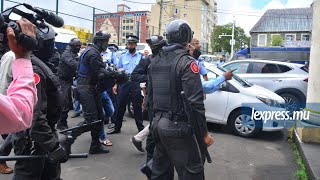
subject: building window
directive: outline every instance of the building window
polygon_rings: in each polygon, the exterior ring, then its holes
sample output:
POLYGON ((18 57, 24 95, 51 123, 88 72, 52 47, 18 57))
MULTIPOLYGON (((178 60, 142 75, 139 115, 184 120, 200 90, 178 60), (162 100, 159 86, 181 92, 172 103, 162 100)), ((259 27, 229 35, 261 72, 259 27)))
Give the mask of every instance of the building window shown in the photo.
POLYGON ((123 19, 123 23, 126 23, 125 19, 124 21, 123 19))
POLYGON ((296 35, 294 34, 286 34, 285 36, 285 40, 288 41, 296 41, 296 35))
POLYGON ((113 40, 113 44, 114 43, 117 41, 113 40))
POLYGON ((258 34, 258 46, 266 46, 267 42, 267 34, 258 34))
POLYGON ((127 41, 124 39, 122 39, 122 43, 125 43, 127 41))
POLYGON ((301 41, 310 41, 310 35, 308 34, 301 34, 301 41))
POLYGON ((131 18, 130 23, 133 23, 133 20, 131 18))
POLYGON ((124 36, 125 36, 125 33, 121 34, 124 36))
POLYGON ((129 23, 131 21, 127 20, 126 19, 126 23, 129 23))
POLYGON ((130 26, 130 30, 133 30, 133 26, 130 26))
POLYGON ((123 26, 123 30, 125 30, 125 26, 123 26))

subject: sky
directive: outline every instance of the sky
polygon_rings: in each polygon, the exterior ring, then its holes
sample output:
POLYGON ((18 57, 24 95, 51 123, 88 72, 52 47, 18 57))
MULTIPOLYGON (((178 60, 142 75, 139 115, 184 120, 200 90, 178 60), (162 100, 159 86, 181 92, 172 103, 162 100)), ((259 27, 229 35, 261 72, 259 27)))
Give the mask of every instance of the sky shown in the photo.
MULTIPOLYGON (((248 35, 250 30, 257 22, 267 9, 292 8, 309 7, 314 0, 216 0, 218 5, 217 4, 218 26, 232 22, 234 17, 236 26, 242 27, 248 35)), ((147 3, 156 3, 156 0, 129 0, 140 3, 130 3, 125 0, 58 0, 59 13, 60 12, 84 18, 85 19, 81 19, 60 14, 59 15, 65 20, 65 24, 80 26, 85 28, 92 29, 92 15, 93 11, 91 7, 87 7, 77 4, 71 1, 76 1, 96 8, 106 10, 104 11, 96 10, 95 13, 105 13, 105 11, 112 12, 116 12, 116 4, 126 4, 131 7, 131 11, 144 10, 151 10, 151 5, 147 3), (142 3, 146 3, 148 4, 140 4, 142 3)), ((56 0, 9 0, 12 1, 16 1, 22 3, 27 3, 37 7, 39 7, 56 11, 56 0)), ((12 6, 16 4, 5 0, 4 0, 4 9, 12 6)))

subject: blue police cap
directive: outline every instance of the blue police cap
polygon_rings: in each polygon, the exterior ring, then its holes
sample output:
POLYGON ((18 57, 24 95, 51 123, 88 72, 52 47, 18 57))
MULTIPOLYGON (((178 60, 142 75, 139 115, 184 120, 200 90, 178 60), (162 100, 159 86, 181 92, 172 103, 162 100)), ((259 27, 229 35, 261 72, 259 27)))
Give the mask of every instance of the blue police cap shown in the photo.
POLYGON ((133 35, 128 35, 126 36, 127 42, 131 42, 138 43, 139 42, 139 38, 137 36, 133 35))
POLYGON ((115 44, 108 44, 108 48, 113 48, 117 50, 119 50, 118 46, 115 44))

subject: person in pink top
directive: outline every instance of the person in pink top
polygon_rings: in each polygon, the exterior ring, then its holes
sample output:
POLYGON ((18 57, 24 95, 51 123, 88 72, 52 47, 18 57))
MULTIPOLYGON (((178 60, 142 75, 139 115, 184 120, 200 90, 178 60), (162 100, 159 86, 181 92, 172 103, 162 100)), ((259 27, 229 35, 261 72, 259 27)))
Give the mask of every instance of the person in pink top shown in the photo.
MULTIPOLYGON (((12 28, 9 27, 7 30, 7 36, 10 49, 14 52, 16 59, 12 65, 13 80, 8 89, 7 96, 0 94, 0 134, 6 134, 21 131, 31 127, 32 122, 33 114, 34 107, 37 102, 37 92, 35 84, 34 75, 30 59, 31 51, 28 50, 22 47, 16 40, 15 34, 12 28)), ((26 19, 22 19, 17 21, 21 29, 22 33, 35 39, 36 27, 30 22, 26 19)))

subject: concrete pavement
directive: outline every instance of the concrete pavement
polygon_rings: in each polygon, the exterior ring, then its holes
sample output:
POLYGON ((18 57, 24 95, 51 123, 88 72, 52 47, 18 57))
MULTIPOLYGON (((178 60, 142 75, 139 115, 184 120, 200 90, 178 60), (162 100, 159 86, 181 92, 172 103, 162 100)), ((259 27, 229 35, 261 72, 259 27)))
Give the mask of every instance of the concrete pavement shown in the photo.
MULTIPOLYGON (((294 161, 294 157, 289 144, 286 140, 287 136, 285 131, 281 132, 265 133, 258 137, 253 139, 247 139, 235 136, 227 132, 223 126, 214 124, 209 124, 209 130, 213 133, 215 140, 214 144, 209 150, 212 156, 213 164, 206 163, 205 168, 206 180, 262 180, 266 179, 279 180, 291 180, 295 179, 294 174, 296 166, 294 161)), ((144 153, 139 153, 128 139, 137 133, 137 129, 134 120, 125 115, 126 122, 124 122, 121 134, 109 135, 108 138, 112 141, 113 145, 110 149, 110 153, 102 155, 91 155, 86 159, 73 159, 62 165, 62 178, 65 180, 145 180, 146 178, 139 170, 140 165, 144 163, 146 158, 144 153)), ((89 131, 78 138, 72 148, 72 153, 81 153, 88 152, 91 140, 89 131)), ((81 115, 79 118, 69 119, 69 125, 75 125, 84 118, 81 115)), ((0 180, 7 180, 12 179, 12 175, 0 175, 0 180)), ((7 162, 13 168, 14 162, 7 162)), ((149 123, 145 120, 144 124, 149 123)))

